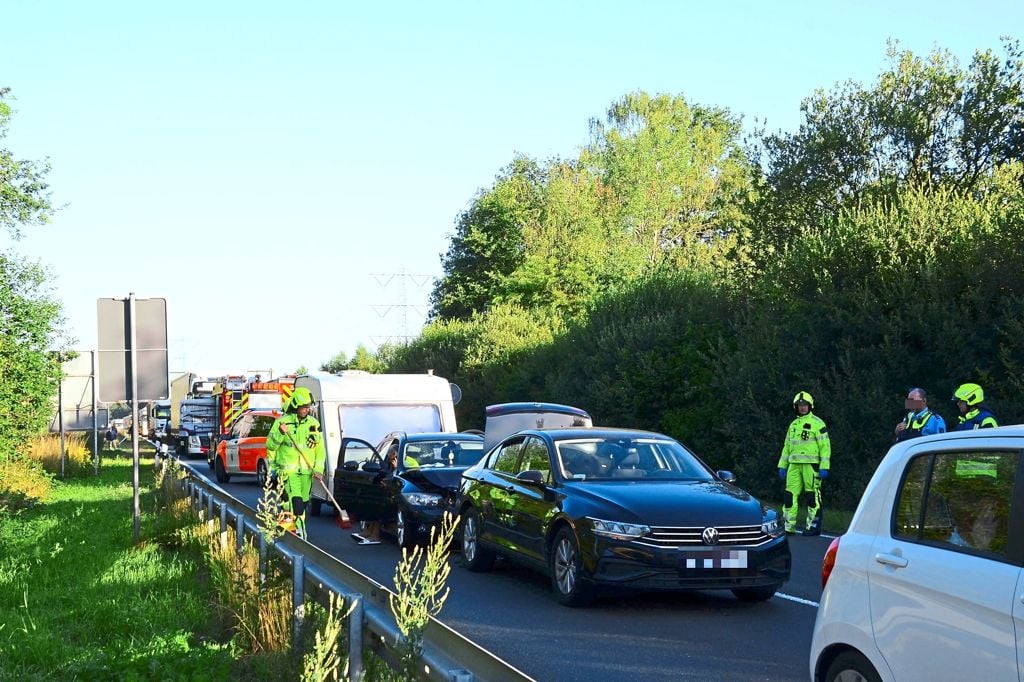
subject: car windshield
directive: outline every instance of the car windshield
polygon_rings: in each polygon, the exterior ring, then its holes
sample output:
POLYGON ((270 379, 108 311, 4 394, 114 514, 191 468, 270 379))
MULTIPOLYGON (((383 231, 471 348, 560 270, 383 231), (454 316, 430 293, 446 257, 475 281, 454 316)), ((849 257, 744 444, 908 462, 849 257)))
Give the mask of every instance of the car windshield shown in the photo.
POLYGON ((479 461, 483 454, 483 440, 469 440, 439 439, 407 442, 403 461, 406 468, 437 466, 469 466, 479 461))
POLYGON ((564 477, 571 480, 600 480, 623 479, 709 481, 715 479, 710 471, 691 453, 676 441, 650 438, 615 438, 599 439, 591 438, 557 441, 556 446, 560 467, 564 477))

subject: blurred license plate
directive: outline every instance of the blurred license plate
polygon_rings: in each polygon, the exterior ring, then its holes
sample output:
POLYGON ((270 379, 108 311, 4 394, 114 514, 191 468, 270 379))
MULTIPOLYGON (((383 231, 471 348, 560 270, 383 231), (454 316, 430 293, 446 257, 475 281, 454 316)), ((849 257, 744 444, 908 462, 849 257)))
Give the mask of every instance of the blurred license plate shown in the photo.
POLYGON ((746 550, 712 550, 710 551, 703 551, 687 552, 679 557, 679 570, 733 569, 744 569, 748 567, 748 558, 746 550))

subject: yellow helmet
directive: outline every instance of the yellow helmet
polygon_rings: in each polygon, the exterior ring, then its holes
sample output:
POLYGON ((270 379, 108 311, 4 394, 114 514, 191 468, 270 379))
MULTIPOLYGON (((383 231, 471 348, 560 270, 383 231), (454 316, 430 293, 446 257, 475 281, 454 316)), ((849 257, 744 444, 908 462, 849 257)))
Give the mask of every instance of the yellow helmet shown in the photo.
POLYGON ((965 383, 958 387, 955 392, 952 401, 964 401, 968 406, 978 405, 984 401, 984 392, 980 385, 973 383, 965 383))
POLYGON ((795 409, 799 402, 803 402, 807 403, 810 408, 813 409, 814 405, 813 397, 809 393, 805 391, 800 391, 794 396, 793 401, 793 405, 795 409))
POLYGON ((285 408, 285 412, 294 412, 297 408, 307 406, 312 406, 314 401, 311 392, 306 387, 298 387, 293 392, 285 408))

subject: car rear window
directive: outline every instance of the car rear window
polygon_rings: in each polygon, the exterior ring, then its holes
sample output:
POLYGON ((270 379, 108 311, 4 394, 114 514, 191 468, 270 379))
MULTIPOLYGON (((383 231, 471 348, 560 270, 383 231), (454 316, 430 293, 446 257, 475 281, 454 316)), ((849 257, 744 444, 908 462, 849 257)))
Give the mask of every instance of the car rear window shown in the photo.
POLYGON ((910 461, 904 475, 895 505, 892 529, 894 537, 909 541, 940 545, 956 550, 1002 557, 1006 556, 1013 491, 1020 460, 1019 451, 965 451, 936 453, 919 456, 910 461))

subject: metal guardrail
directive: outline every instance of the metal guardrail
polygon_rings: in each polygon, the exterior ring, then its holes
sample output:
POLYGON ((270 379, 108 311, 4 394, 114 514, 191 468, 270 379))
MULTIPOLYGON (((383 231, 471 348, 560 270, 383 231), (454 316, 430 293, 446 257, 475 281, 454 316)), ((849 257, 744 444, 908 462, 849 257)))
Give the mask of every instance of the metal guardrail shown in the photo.
MULTIPOLYGON (((389 606, 391 591, 383 585, 294 534, 286 533, 270 545, 259 530, 253 509, 183 466, 187 476, 185 485, 193 508, 201 512, 206 523, 213 525, 218 519, 222 545, 226 544, 229 522, 233 522, 236 535, 236 551, 241 552, 245 544, 247 533, 256 540, 263 572, 272 551, 292 567, 293 641, 297 641, 303 621, 306 594, 327 608, 330 592, 343 598, 350 611, 347 617, 350 680, 362 680, 365 672, 362 653, 369 647, 393 666, 400 660, 401 635, 389 606)), ((419 679, 442 682, 534 682, 529 676, 431 616, 424 631, 419 679)))

